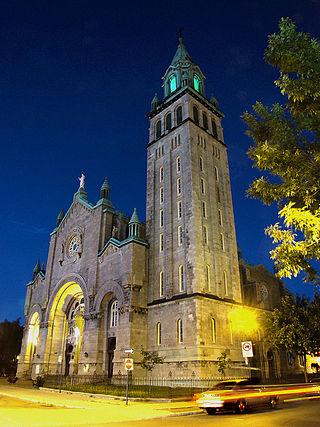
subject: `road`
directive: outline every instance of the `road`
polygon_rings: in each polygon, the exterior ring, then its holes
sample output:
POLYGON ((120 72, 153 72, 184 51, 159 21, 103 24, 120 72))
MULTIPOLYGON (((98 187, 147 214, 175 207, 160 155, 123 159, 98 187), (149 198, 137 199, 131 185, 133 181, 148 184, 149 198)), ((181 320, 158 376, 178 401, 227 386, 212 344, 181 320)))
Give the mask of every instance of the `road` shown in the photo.
MULTIPOLYGON (((320 426, 320 398, 282 404, 277 410, 257 409, 243 415, 228 413, 223 413, 210 416, 205 413, 185 416, 175 416, 147 419, 139 421, 116 421, 117 426, 126 427, 135 426, 139 427, 174 426, 185 427, 202 426, 237 427, 241 426, 248 427, 277 427, 281 426, 292 427, 315 427, 320 426)), ((115 421, 108 422, 110 410, 118 403, 103 405, 103 407, 97 403, 96 409, 57 406, 53 404, 43 404, 7 396, 0 395, 0 427, 62 426, 87 426, 98 427, 115 425, 115 421)), ((117 410, 123 414, 127 408, 118 405, 117 410)), ((155 407, 156 404, 149 404, 155 407)))
POLYGON ((242 415, 228 413, 222 413, 210 416, 205 413, 198 415, 192 415, 140 421, 121 423, 117 423, 117 427, 151 427, 164 426, 172 427, 176 426, 183 427, 205 426, 228 427, 303 427, 320 427, 320 397, 319 399, 283 404, 278 408, 274 410, 254 410, 242 415))

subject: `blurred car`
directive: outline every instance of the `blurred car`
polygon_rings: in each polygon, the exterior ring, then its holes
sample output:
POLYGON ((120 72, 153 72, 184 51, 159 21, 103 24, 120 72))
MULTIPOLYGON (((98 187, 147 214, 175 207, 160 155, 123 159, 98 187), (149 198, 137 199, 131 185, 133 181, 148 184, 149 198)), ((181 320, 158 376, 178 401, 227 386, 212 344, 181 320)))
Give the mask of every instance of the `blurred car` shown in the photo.
POLYGON ((243 414, 249 407, 253 407, 265 405, 271 408, 276 408, 278 404, 279 399, 277 395, 272 395, 273 391, 268 390, 264 387, 259 387, 250 379, 237 379, 235 380, 221 381, 211 390, 200 394, 196 402, 199 407, 206 410, 209 415, 215 414, 217 410, 232 410, 243 414))

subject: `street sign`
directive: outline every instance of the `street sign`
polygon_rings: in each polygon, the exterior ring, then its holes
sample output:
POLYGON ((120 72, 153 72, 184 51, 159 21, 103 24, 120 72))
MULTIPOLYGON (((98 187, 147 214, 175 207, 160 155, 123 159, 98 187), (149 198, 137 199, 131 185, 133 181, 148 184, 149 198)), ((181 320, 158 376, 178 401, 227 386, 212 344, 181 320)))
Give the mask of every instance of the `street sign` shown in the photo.
POLYGON ((133 369, 133 359, 125 359, 125 367, 126 371, 132 371, 133 369))
POLYGON ((245 341, 247 342, 242 342, 241 344, 243 357, 253 357, 253 353, 252 342, 250 341, 245 341))
POLYGON ((130 349, 124 350, 125 353, 131 353, 131 355, 134 351, 134 349, 132 348, 130 349))

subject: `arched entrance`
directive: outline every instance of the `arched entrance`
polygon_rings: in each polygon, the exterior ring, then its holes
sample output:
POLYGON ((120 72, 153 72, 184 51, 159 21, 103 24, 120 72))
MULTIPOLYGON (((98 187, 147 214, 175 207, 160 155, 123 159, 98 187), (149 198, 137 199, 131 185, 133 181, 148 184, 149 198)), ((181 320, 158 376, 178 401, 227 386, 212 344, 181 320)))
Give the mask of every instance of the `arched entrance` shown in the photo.
POLYGON ((85 301, 83 291, 79 284, 73 282, 69 282, 62 285, 53 297, 49 318, 49 326, 46 350, 45 366, 48 374, 61 374, 68 375, 77 374, 79 369, 79 363, 84 325, 83 313, 85 301))
POLYGON ((38 312, 34 312, 29 322, 28 329, 27 346, 25 360, 26 374, 31 376, 32 370, 32 366, 34 355, 36 354, 39 336, 40 324, 40 317, 38 312))

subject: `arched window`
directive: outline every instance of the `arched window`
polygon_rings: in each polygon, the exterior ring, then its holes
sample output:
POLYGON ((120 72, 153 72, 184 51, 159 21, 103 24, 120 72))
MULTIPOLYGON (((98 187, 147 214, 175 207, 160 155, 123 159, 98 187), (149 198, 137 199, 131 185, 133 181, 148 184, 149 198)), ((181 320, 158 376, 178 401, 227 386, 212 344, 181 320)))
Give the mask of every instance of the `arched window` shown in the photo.
POLYGON ((179 155, 176 159, 176 172, 179 173, 181 172, 181 159, 179 155))
POLYGON ((156 326, 156 333, 157 345, 161 345, 161 324, 159 321, 156 326))
POLYGON ((203 240, 205 245, 209 244, 208 243, 208 238, 207 227, 205 224, 203 227, 203 240))
POLYGON ((217 127, 216 123, 212 118, 211 122, 212 126, 212 134, 214 137, 214 138, 218 139, 217 134, 217 127))
POLYGON ((185 290, 184 273, 183 265, 180 265, 178 271, 179 287, 179 291, 182 292, 185 290))
POLYGON ((218 211, 219 218, 219 222, 220 226, 223 226, 223 221, 222 212, 220 208, 218 211))
POLYGON ((164 293, 164 286, 163 271, 160 271, 159 276, 159 291, 160 297, 163 297, 164 293))
POLYGON ((203 112, 202 117, 203 121, 203 125, 204 129, 206 129, 207 131, 208 127, 208 121, 207 116, 205 112, 203 112))
POLYGON ((205 219, 207 217, 206 202, 204 201, 202 201, 202 214, 205 219))
POLYGON ((224 290, 224 294, 227 295, 228 295, 228 284, 227 273, 225 270, 223 273, 223 278, 224 290))
POLYGON ((217 167, 215 165, 214 169, 215 175, 215 180, 218 181, 219 181, 219 172, 217 167))
POLYGON ((162 166, 160 168, 160 173, 159 178, 160 176, 160 182, 163 182, 164 176, 164 170, 162 166))
POLYGON ((177 340, 179 344, 183 343, 183 324, 181 319, 178 319, 177 324, 177 340))
POLYGON ((173 73, 171 76, 170 74, 169 81, 169 89, 170 93, 174 92, 175 91, 177 87, 177 82, 176 77, 173 73))
POLYGON ((110 327, 117 327, 118 323, 118 301, 116 300, 114 301, 113 301, 110 307, 110 327))
POLYGON ((200 77, 196 74, 195 74, 193 79, 194 83, 194 89, 199 92, 200 92, 201 88, 201 81, 200 77))
POLYGON ((27 349, 27 354, 28 354, 30 358, 30 362, 32 362, 32 359, 35 353, 36 353, 36 349, 38 344, 39 333, 40 327, 40 319, 39 314, 40 313, 36 312, 32 315, 28 328, 27 349))
POLYGON ((203 178, 201 178, 200 181, 201 193, 204 194, 205 194, 205 182, 203 178))
POLYGON ((182 203, 183 202, 179 201, 177 203, 177 218, 180 219, 182 218, 182 203))
POLYGON ((199 115, 198 108, 195 106, 193 106, 193 113, 194 121, 198 126, 199 124, 199 115))
POLYGON ((182 121, 182 106, 178 106, 180 107, 177 107, 176 112, 176 122, 178 126, 182 121))
POLYGON ((181 178, 177 178, 177 195, 180 195, 181 193, 181 178))
POLYGON ((178 226, 178 230, 177 228, 178 234, 178 246, 181 246, 182 245, 183 237, 183 231, 182 226, 178 226))
POLYGON ((159 120, 158 122, 157 120, 156 127, 156 139, 160 138, 161 136, 161 120, 159 120))
POLYGON ((164 213, 162 208, 160 211, 160 226, 161 228, 164 224, 164 213))
POLYGON ((210 270, 210 266, 208 265, 206 265, 206 279, 207 289, 210 290, 211 286, 210 270))
POLYGON ((211 318, 211 326, 212 342, 215 343, 216 343, 216 322, 214 318, 211 318))
POLYGON ((220 233, 220 239, 221 251, 224 251, 225 250, 225 246, 224 237, 223 233, 220 233))
POLYGON ((166 129, 167 131, 171 130, 172 125, 171 114, 170 112, 169 114, 167 114, 165 121, 166 125, 166 129))
POLYGON ((199 159, 199 163, 200 171, 203 172, 204 170, 204 162, 202 157, 201 155, 199 159))

